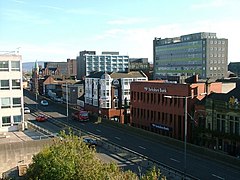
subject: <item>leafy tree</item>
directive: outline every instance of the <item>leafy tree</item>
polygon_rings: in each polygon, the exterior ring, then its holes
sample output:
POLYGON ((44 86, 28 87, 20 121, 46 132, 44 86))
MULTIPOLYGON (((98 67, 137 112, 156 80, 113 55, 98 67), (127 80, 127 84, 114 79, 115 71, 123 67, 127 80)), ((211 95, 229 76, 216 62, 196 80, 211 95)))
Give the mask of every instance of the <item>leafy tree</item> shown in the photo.
MULTIPOLYGON (((33 157, 33 163, 29 165, 27 172, 24 178, 30 180, 80 180, 100 180, 104 179, 113 180, 138 180, 139 178, 136 174, 130 171, 123 171, 114 163, 103 163, 96 155, 95 149, 88 147, 81 139, 70 132, 68 136, 62 132, 61 135, 62 138, 56 139, 53 145, 44 149, 39 153, 33 157)), ((154 180, 160 178, 160 172, 155 169, 144 176, 139 179, 150 180, 150 179, 154 180)))

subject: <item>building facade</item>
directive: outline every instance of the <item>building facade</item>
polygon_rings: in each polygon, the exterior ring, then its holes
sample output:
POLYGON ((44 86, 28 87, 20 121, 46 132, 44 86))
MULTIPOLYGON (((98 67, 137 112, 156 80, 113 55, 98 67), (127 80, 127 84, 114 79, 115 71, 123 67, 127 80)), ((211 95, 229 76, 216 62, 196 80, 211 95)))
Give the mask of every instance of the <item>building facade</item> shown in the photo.
POLYGON ((108 119, 116 121, 122 123, 128 123, 130 122, 129 118, 130 114, 129 108, 130 98, 130 84, 135 81, 147 81, 148 79, 146 75, 141 71, 134 71, 132 72, 125 72, 121 73, 117 72, 108 73, 106 72, 97 72, 90 75, 85 78, 85 109, 108 119))
MULTIPOLYGON (((190 116, 187 116, 188 136, 188 142, 191 138, 191 130, 194 123, 191 118, 193 117, 194 113, 194 104, 199 100, 203 98, 206 91, 205 83, 181 84, 167 83, 158 80, 158 81, 139 82, 135 82, 131 83, 131 111, 130 122, 132 126, 157 133, 163 135, 180 140, 184 140, 184 133, 185 111, 185 103, 187 100, 187 113, 190 116)), ((216 90, 217 91, 221 91, 221 83, 213 83, 209 88, 209 92, 216 90)))
MULTIPOLYGON (((58 69, 58 71, 59 71, 57 75, 66 76, 64 77, 68 76, 68 68, 67 70, 68 65, 67 62, 44 62, 44 69, 58 69)), ((51 74, 46 74, 49 75, 53 75, 51 74)))
POLYGON ((62 86, 62 97, 65 102, 67 101, 69 105, 74 106, 78 106, 78 105, 77 101, 79 97, 81 97, 84 93, 84 86, 83 82, 79 81, 79 82, 70 81, 66 81, 66 83, 63 83, 62 86))
POLYGON ((79 56, 77 58, 77 79, 82 79, 86 76, 90 75, 91 72, 99 72, 103 71, 108 72, 123 72, 128 71, 129 61, 129 57, 125 55, 119 55, 119 52, 104 52, 103 51, 101 55, 96 55, 96 51, 81 51, 79 56))
POLYGON ((240 100, 239 102, 240 96, 240 87, 238 84, 237 87, 231 91, 225 94, 219 93, 215 93, 208 96, 205 102, 206 114, 205 129, 210 130, 205 132, 205 144, 214 148, 215 149, 220 150, 226 152, 231 155, 240 156, 240 100))
POLYGON ((184 75, 189 76, 193 75, 198 74, 200 78, 205 78, 220 79, 227 76, 228 54, 228 40, 224 38, 217 38, 216 33, 201 32, 193 34, 185 35, 179 37, 160 39, 162 38, 156 38, 153 40, 154 64, 154 78, 159 79, 163 78, 167 76, 175 76, 184 75))
POLYGON ((22 56, 17 54, 11 53, 8 54, 1 54, 0 57, 0 132, 14 131, 25 128, 24 127, 24 115, 23 111, 24 105, 23 97, 22 76, 22 56))
POLYGON ((76 77, 77 75, 77 64, 76 59, 67 59, 67 64, 68 66, 67 67, 68 73, 67 73, 69 77, 76 77))

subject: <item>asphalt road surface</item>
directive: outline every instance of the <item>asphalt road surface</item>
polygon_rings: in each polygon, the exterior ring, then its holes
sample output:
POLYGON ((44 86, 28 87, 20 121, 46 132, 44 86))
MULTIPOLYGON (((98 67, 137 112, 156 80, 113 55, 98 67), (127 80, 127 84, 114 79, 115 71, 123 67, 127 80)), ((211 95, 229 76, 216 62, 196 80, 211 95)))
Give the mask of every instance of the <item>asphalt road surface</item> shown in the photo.
MULTIPOLYGON (((38 108, 49 113, 53 116, 59 119, 77 126, 86 131, 90 132, 94 134, 102 137, 120 146, 125 147, 148 157, 156 160, 169 166, 184 172, 184 156, 183 151, 173 147, 162 144, 148 138, 144 138, 133 133, 122 130, 118 128, 114 128, 113 126, 107 126, 106 124, 102 123, 97 124, 93 122, 81 123, 77 121, 73 121, 66 117, 66 107, 55 103, 50 102, 48 107, 43 107, 38 105, 38 108)), ((240 179, 240 168, 235 168, 223 163, 205 158, 195 155, 189 153, 187 154, 186 171, 187 173, 193 176, 203 180, 214 179, 236 180, 240 179)), ((29 106, 36 106, 34 96, 25 92, 25 94, 28 98, 33 99, 26 102, 29 106)), ((49 125, 44 128, 51 128, 49 125)), ((72 110, 69 110, 69 114, 70 114, 72 110)))

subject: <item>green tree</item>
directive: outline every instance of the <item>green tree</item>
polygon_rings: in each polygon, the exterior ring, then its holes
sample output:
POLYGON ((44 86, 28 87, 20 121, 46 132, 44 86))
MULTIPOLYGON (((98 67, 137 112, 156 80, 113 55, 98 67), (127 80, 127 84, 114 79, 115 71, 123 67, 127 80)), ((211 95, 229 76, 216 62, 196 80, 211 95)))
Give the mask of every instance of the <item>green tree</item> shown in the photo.
MULTIPOLYGON (((70 132, 68 136, 64 133, 60 133, 62 138, 56 139, 53 145, 45 148, 39 153, 33 157, 33 161, 30 165, 24 178, 30 180, 80 180, 100 180, 104 179, 113 180, 138 180, 139 178, 136 174, 130 171, 124 171, 118 167, 115 163, 104 163, 99 159, 97 158, 95 149, 88 147, 82 140, 82 139, 74 135, 70 132)), ((153 177, 157 177, 161 173, 154 169, 153 173, 150 172, 144 176, 140 178, 145 180, 151 179, 155 180, 157 178, 150 178, 153 177)))

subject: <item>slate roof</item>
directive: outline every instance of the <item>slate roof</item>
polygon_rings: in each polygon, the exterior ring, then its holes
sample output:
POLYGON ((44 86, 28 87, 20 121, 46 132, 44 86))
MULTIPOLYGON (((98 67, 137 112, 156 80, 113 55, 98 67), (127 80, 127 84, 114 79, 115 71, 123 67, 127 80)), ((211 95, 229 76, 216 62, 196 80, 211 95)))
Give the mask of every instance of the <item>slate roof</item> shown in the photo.
POLYGON ((87 78, 102 78, 100 77, 106 73, 110 75, 111 77, 111 78, 115 79, 122 78, 132 78, 145 77, 147 76, 143 75, 145 74, 139 71, 123 72, 106 72, 100 71, 102 72, 95 72, 91 73, 88 77, 87 75, 87 78))

